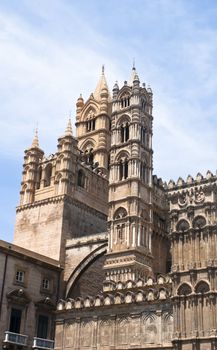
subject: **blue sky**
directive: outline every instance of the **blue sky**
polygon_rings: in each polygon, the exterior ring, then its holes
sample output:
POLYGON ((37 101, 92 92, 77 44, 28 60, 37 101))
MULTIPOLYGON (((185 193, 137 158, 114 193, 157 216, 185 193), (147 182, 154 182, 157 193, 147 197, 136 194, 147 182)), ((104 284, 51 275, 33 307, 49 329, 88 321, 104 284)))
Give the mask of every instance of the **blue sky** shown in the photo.
POLYGON ((1 133, 0 148, 1 179, 0 184, 0 238, 12 241, 15 213, 15 207, 18 203, 22 168, 23 152, 32 142, 33 131, 38 123, 40 145, 47 154, 55 152, 58 137, 64 132, 70 110, 74 120, 76 99, 81 92, 86 99, 94 89, 100 74, 102 64, 105 65, 106 76, 111 90, 116 79, 121 84, 129 77, 134 57, 141 82, 151 85, 154 95, 154 173, 166 180, 172 178, 176 181, 180 175, 185 179, 189 173, 194 177, 199 171, 204 175, 209 168, 214 174, 217 167, 217 22, 217 2, 213 0, 121 0, 117 1, 111 0, 74 1, 68 0, 1 0, 0 5, 0 126, 1 133))

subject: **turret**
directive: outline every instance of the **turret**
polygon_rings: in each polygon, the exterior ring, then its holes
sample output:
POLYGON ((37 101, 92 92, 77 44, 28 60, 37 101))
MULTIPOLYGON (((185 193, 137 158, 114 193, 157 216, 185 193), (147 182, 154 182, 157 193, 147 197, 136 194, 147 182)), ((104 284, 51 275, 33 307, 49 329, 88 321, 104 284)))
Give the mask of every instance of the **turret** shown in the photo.
POLYGON ((34 201, 35 191, 36 190, 38 181, 40 181, 38 171, 38 166, 40 161, 42 160, 44 153, 40 148, 39 145, 38 135, 38 131, 36 130, 31 147, 26 150, 25 151, 23 169, 23 176, 21 184, 20 199, 20 205, 30 204, 34 201))
POLYGON ((79 121, 80 117, 80 113, 84 105, 84 101, 81 93, 78 99, 77 98, 76 109, 76 120, 79 121))
POLYGON ((73 137, 72 130, 71 119, 69 119, 64 135, 58 139, 58 144, 57 148, 58 148, 56 164, 55 182, 55 192, 57 195, 64 194, 68 194, 72 193, 72 189, 74 188, 75 174, 75 168, 76 158, 78 154, 77 147, 77 140, 73 137))

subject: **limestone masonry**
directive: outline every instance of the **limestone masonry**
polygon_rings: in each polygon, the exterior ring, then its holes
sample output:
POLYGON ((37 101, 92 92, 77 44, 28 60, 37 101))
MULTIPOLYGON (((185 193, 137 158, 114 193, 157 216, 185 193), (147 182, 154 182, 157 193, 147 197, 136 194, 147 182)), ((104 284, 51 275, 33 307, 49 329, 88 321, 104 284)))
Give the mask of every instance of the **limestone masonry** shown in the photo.
POLYGON ((100 79, 95 91, 85 103, 81 94, 76 103, 76 137, 73 136, 70 119, 64 134, 58 139, 57 152, 47 157, 40 147, 37 132, 30 148, 25 151, 19 206, 17 207, 14 243, 0 242, 1 277, 0 334, 3 348, 12 349, 28 348, 66 350, 151 349, 200 350, 217 350, 217 176, 208 171, 204 178, 199 172, 195 179, 189 175, 185 182, 182 178, 165 183, 153 173, 153 151, 152 146, 153 124, 153 94, 151 88, 141 83, 134 66, 130 78, 121 88, 116 82, 110 95, 103 68, 100 79))

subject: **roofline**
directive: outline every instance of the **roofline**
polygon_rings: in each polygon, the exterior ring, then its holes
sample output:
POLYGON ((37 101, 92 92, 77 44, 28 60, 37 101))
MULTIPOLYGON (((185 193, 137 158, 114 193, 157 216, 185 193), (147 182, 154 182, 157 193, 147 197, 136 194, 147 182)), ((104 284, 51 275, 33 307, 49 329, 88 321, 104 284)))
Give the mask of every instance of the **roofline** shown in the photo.
POLYGON ((63 268, 58 260, 53 259, 40 254, 35 252, 13 244, 6 241, 0 240, 0 252, 2 252, 9 255, 19 257, 20 259, 32 261, 30 262, 35 263, 38 265, 44 265, 47 267, 57 270, 63 270, 63 268))

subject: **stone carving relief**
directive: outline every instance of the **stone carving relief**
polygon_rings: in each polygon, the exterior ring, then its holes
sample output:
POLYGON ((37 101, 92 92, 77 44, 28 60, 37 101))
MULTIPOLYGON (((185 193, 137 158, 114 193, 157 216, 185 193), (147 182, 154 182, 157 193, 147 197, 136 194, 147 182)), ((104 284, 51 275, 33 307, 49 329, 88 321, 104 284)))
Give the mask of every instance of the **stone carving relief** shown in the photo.
POLYGON ((128 318, 119 318, 117 321, 117 341, 118 345, 127 345, 128 343, 129 326, 129 322, 128 318))
POLYGON ((65 330, 64 345, 65 348, 74 348, 76 344, 75 343, 75 339, 76 323, 73 322, 71 323, 66 324, 65 330))
POLYGON ((171 313, 165 312, 167 313, 163 313, 162 318, 162 328, 163 342, 166 343, 170 343, 172 338, 173 332, 173 315, 171 313))
POLYGON ((197 190, 196 188, 195 193, 195 203, 198 204, 203 203, 205 199, 205 196, 203 191, 201 190, 197 190))
POLYGON ((80 335, 80 342, 81 348, 84 347, 91 347, 92 343, 93 331, 93 322, 89 320, 90 321, 83 321, 81 322, 80 335))
POLYGON ((136 345, 140 345, 140 336, 141 338, 140 329, 140 315, 132 315, 130 320, 129 329, 129 338, 130 344, 136 346, 136 345))
POLYGON ((180 207, 185 207, 187 205, 188 201, 188 199, 186 193, 182 192, 184 193, 180 193, 178 197, 178 203, 180 207))
POLYGON ((157 320, 156 314, 152 313, 147 313, 149 314, 145 314, 143 320, 143 326, 142 343, 149 344, 156 344, 157 340, 158 331, 157 320))
POLYGON ((95 115, 93 110, 92 109, 88 112, 87 117, 86 119, 90 119, 94 118, 95 115))
POLYGON ((103 346, 108 346, 110 345, 111 331, 111 322, 108 320, 101 320, 99 324, 98 339, 98 343, 103 346))
POLYGON ((188 190, 183 190, 182 192, 174 193, 171 197, 171 201, 174 205, 177 201, 179 206, 181 208, 187 207, 185 206, 189 205, 197 205, 203 203, 205 200, 205 194, 203 189, 201 188, 195 187, 197 188, 192 188, 188 190))

